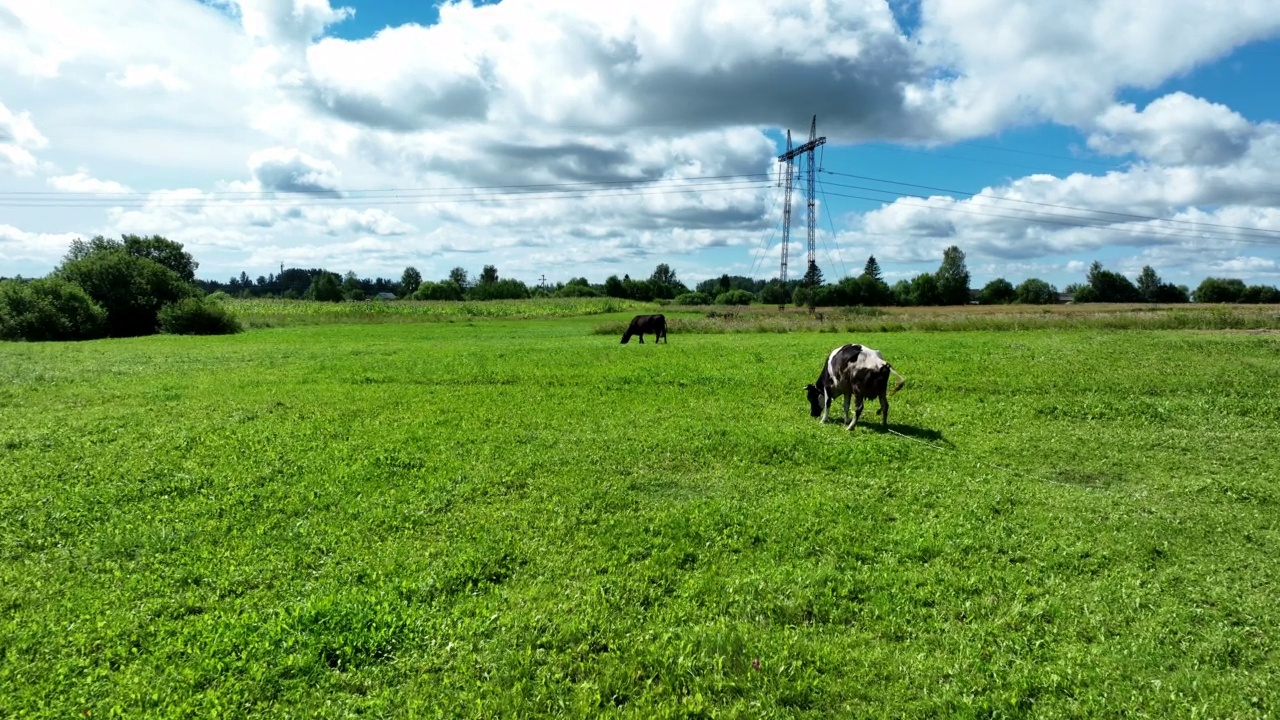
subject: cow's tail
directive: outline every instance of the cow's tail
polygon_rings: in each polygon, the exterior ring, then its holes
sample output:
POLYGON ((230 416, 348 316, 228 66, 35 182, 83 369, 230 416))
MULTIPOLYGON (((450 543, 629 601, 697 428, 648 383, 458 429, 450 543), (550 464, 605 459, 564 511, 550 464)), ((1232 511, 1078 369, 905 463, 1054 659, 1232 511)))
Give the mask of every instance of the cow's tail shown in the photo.
POLYGON ((886 397, 892 396, 904 386, 906 382, 906 378, 899 373, 890 366, 888 367, 891 373, 899 378, 899 381, 892 391, 887 393, 886 397))

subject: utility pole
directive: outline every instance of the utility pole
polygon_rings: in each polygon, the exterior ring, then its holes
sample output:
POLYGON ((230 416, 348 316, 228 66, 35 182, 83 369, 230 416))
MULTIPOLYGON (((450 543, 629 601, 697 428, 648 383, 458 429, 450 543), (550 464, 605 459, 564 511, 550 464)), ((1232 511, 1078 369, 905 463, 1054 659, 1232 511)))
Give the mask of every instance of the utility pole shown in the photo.
MULTIPOLYGON (((794 167, 794 159, 804 154, 808 178, 805 186, 808 212, 807 223, 807 262, 806 271, 816 261, 815 252, 816 213, 815 183, 816 175, 813 153, 816 148, 826 143, 826 137, 817 137, 816 132, 816 115, 814 115, 811 124, 809 139, 803 145, 793 148, 790 130, 787 131, 787 151, 778 157, 779 162, 785 165, 786 175, 783 216, 783 234, 781 256, 780 279, 785 287, 787 280, 791 208, 794 167)), ((815 288, 809 287, 811 294, 815 288)))

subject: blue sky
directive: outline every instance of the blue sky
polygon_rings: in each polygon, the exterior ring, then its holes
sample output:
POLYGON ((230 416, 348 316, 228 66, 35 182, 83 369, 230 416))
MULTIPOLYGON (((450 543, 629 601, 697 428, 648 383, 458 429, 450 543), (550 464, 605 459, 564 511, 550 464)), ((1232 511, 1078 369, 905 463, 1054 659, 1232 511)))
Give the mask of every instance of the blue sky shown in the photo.
MULTIPOLYGON (((1148 263, 1172 281, 1193 284, 1209 274, 1280 283, 1280 182, 1280 101, 1270 88, 1280 63, 1280 7, 1270 0, 1245 0, 1226 9, 1208 0, 999 4, 978 0, 696 2, 622 0, 596 5, 557 0, 464 4, 311 0, 57 0, 42 4, 0 2, 0 275, 47 273, 73 236, 135 232, 164 234, 188 244, 206 277, 265 273, 282 263, 392 276, 411 263, 429 277, 490 263, 521 279, 646 275, 663 261, 691 280, 727 272, 768 277, 777 274, 779 189, 744 176, 771 172, 785 126, 802 143, 812 113, 825 136, 817 260, 829 279, 858 269, 873 252, 892 280, 932 269, 950 243, 965 249, 975 283, 1038 276, 1061 286, 1079 280, 1092 259, 1132 275, 1148 263), (494 185, 538 185, 553 189, 533 197, 494 185)), ((804 212, 795 208, 791 273, 803 272, 804 212)))

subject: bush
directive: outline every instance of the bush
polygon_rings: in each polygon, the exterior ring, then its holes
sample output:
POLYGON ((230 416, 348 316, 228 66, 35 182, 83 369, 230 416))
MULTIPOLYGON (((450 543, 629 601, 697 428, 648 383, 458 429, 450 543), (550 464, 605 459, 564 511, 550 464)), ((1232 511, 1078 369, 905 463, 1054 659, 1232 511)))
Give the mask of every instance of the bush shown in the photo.
POLYGON ((53 277, 29 282, 8 281, 0 282, 0 339, 36 341, 81 340, 102 337, 106 331, 107 313, 81 287, 59 278, 53 277))
POLYGON ((233 334, 243 331, 241 325, 227 307, 220 303, 203 298, 184 298, 162 308, 158 315, 160 329, 163 333, 182 335, 210 335, 233 334))
POLYGON ((456 282, 449 280, 439 282, 422 282, 411 298, 415 300, 448 301, 463 301, 463 290, 456 282))
POLYGON ((526 299, 530 297, 529 290, 523 282, 513 279, 502 279, 489 282, 483 282, 471 288, 467 293, 468 299, 477 301, 494 300, 526 299))
POLYGON ((708 305, 712 303, 712 298, 706 294, 701 292, 688 292, 677 296, 673 301, 675 305, 695 306, 708 305))
POLYGON ((230 295, 223 291, 218 291, 208 295, 205 299, 211 302, 225 302, 231 299, 230 295))
POLYGON ((601 293, 587 285, 574 283, 565 285, 556 291, 553 296, 559 298, 592 297, 600 297, 601 293))
POLYGON ((1016 296, 1016 291, 1013 285, 1003 278, 996 278, 983 287, 979 294, 979 303, 985 305, 1005 304, 1013 302, 1016 296))
POLYGON ((715 303, 721 305, 750 305, 753 299, 753 295, 747 291, 736 289, 721 294, 716 297, 715 303))
POLYGON ((1239 303, 1248 290, 1242 280, 1233 278, 1215 278, 1211 277, 1204 279, 1195 291, 1193 296, 1196 303, 1239 303))
POLYGON ((1029 278, 1018 285, 1015 291, 1015 298, 1018 303, 1037 305, 1057 304, 1058 300, 1058 292, 1054 286, 1038 278, 1029 278))
POLYGON ((65 262, 56 273, 61 278, 80 286, 106 313, 106 334, 115 337, 125 337, 154 334, 158 328, 158 313, 163 306, 197 295, 197 289, 183 280, 178 274, 154 261, 117 250, 100 250, 65 262))

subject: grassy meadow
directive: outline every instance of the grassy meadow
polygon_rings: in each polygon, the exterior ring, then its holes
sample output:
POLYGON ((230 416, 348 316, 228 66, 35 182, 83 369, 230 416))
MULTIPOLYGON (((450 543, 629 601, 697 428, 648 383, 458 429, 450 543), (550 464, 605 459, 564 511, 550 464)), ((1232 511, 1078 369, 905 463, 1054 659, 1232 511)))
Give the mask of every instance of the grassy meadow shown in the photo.
POLYGON ((922 718, 933 717, 1274 717, 1280 710, 1280 449, 1280 334, 1242 330, 1123 330, 1083 326, 941 332, 904 327, 888 332, 671 332, 669 345, 623 345, 605 331, 630 315, 621 307, 571 318, 501 319, 462 315, 425 322, 284 322, 228 337, 154 337, 66 344, 0 344, 0 717, 334 717, 922 718), (880 431, 873 401, 855 433, 810 419, 804 393, 831 347, 852 340, 879 348, 909 382, 891 401, 890 432, 880 431))

